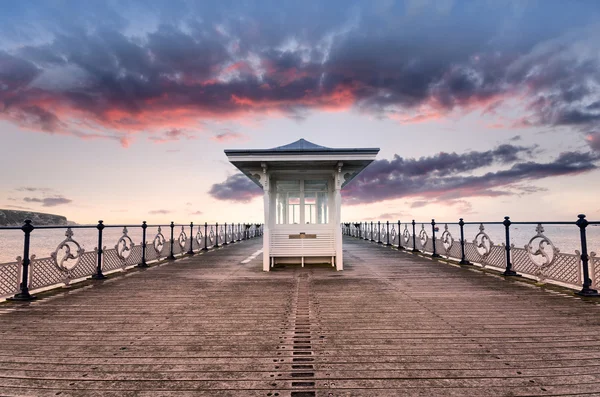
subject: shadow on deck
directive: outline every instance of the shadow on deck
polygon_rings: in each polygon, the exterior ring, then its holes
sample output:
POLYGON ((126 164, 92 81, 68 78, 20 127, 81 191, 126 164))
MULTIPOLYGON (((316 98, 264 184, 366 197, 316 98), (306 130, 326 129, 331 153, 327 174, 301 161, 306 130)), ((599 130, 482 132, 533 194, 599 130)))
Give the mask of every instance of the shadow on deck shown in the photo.
POLYGON ((0 328, 0 395, 39 396, 420 396, 471 396, 600 395, 600 306, 574 297, 476 271, 449 265, 350 238, 344 238, 345 270, 339 273, 328 267, 288 266, 266 274, 261 271, 262 255, 244 261, 262 247, 258 238, 217 250, 55 295, 28 304, 3 304, 0 328))

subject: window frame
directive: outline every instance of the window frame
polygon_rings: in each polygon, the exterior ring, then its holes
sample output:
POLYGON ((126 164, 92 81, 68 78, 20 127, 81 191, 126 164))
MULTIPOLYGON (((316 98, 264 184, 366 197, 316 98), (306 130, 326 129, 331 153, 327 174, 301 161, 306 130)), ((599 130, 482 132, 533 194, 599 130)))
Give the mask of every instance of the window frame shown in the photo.
POLYGON ((276 178, 274 181, 274 196, 275 201, 274 208, 275 210, 274 225, 329 225, 331 212, 331 185, 332 181, 328 178, 323 178, 323 175, 317 176, 298 178, 291 177, 285 178, 276 178), (290 215, 289 206, 290 194, 297 194, 297 190, 291 190, 287 191, 278 189, 278 182, 290 181, 299 182, 299 216, 300 218, 298 223, 290 223, 290 215), (321 181, 326 183, 326 190, 309 189, 309 192, 315 194, 315 203, 310 206, 315 207, 307 211, 305 199, 305 181, 321 181), (325 194, 327 200, 325 206, 326 216, 325 214, 326 223, 307 223, 306 220, 311 221, 310 216, 310 211, 315 211, 315 220, 318 221, 317 210, 319 198, 319 193, 325 194), (284 198, 283 213, 280 213, 279 204, 279 198, 284 198))

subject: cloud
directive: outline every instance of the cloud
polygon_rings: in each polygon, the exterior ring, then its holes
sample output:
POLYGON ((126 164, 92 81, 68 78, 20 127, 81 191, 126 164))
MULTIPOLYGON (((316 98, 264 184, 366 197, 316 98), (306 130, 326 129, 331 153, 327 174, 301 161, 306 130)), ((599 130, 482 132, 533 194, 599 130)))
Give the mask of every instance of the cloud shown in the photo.
POLYGON ((204 213, 201 211, 196 211, 189 214, 193 215, 201 215, 204 213))
MULTIPOLYGON (((89 139, 113 140, 126 148, 135 134, 148 133, 151 140, 158 143, 191 138, 182 132, 206 120, 239 120, 263 115, 301 118, 313 111, 341 111, 351 109, 408 123, 440 119, 454 111, 487 111, 516 100, 521 126, 567 127, 585 134, 597 133, 600 120, 600 65, 597 40, 598 28, 585 2, 571 6, 568 14, 560 4, 533 3, 517 7, 500 7, 489 2, 457 6, 452 1, 434 2, 421 0, 383 7, 371 7, 369 2, 342 9, 337 3, 310 2, 314 7, 288 3, 280 8, 275 19, 262 5, 210 3, 206 4, 180 3, 175 7, 131 1, 127 7, 117 8, 110 5, 82 5, 77 7, 77 21, 63 17, 73 13, 44 7, 34 11, 15 5, 10 18, 0 19, 0 34, 15 41, 0 51, 0 118, 32 130, 89 139), (154 23, 142 23, 143 16, 154 23)), ((241 137, 225 133, 214 136, 219 141, 241 137)))
POLYGON ((31 210, 31 208, 27 207, 20 206, 14 205, 7 205, 4 207, 9 208, 11 208, 21 210, 31 210))
POLYGON ((148 213, 153 215, 162 214, 168 214, 172 212, 173 211, 162 209, 158 209, 160 210, 153 210, 148 212, 148 213))
POLYGON ((598 133, 592 133, 588 135, 587 135, 586 139, 592 149, 593 149, 600 152, 600 132, 596 132, 598 133))
POLYGON ((414 201, 410 204, 410 208, 420 208, 425 206, 431 203, 432 202, 426 201, 414 201))
POLYGON ((418 159, 405 159, 396 155, 392 161, 384 160, 377 160, 355 179, 344 192, 344 203, 352 205, 370 203, 402 198, 417 198, 410 206, 416 208, 426 205, 433 200, 442 203, 448 200, 456 201, 466 197, 490 197, 529 194, 540 190, 536 186, 525 185, 537 180, 557 176, 578 174, 595 170, 600 157, 590 152, 563 152, 555 159, 549 162, 526 161, 520 158, 521 154, 530 157, 532 148, 507 145, 502 145, 490 151, 482 152, 474 151, 462 154, 451 154, 441 153, 437 155, 418 159), (476 174, 472 173, 493 164, 500 170, 476 174))
MULTIPOLYGON (((530 184, 544 178, 583 173, 597 169, 600 156, 591 152, 564 152, 552 161, 546 162, 531 161, 535 147, 519 146, 504 144, 487 151, 472 151, 460 154, 454 153, 443 153, 417 159, 411 158, 403 158, 397 155, 391 161, 385 159, 373 161, 343 192, 343 203, 350 205, 366 204, 404 198, 415 199, 407 204, 412 208, 419 208, 433 203, 448 205, 460 205, 462 212, 472 212, 472 204, 463 199, 471 197, 521 196, 546 190, 530 184), (490 167, 496 170, 486 172, 490 167)), ((209 194, 216 199, 244 203, 262 195, 262 191, 243 174, 238 173, 228 177, 224 182, 212 185, 209 194)))
POLYGON ((172 129, 167 131, 162 134, 148 137, 149 140, 155 143, 163 143, 181 140, 184 139, 188 140, 192 139, 196 139, 196 136, 190 134, 180 129, 172 129))
POLYGON ((228 177, 225 181, 221 183, 213 184, 208 193, 214 198, 220 200, 225 200, 242 203, 248 203, 253 199, 262 195, 263 193, 261 189, 256 185, 245 175, 241 173, 237 173, 228 177))
POLYGON ((397 220, 403 217, 407 216, 407 214, 403 212, 397 212, 391 213, 387 212, 389 213, 383 213, 376 217, 363 218, 366 220, 397 220))
POLYGON ((54 197, 47 197, 41 198, 31 197, 27 197, 23 198, 23 201, 31 203, 41 203, 45 207, 52 207, 60 205, 68 204, 72 202, 72 200, 66 198, 61 196, 56 196, 54 197))
POLYGON ((211 139, 215 141, 220 143, 225 142, 240 140, 246 140, 247 136, 243 134, 232 131, 228 129, 225 130, 212 136, 211 139))

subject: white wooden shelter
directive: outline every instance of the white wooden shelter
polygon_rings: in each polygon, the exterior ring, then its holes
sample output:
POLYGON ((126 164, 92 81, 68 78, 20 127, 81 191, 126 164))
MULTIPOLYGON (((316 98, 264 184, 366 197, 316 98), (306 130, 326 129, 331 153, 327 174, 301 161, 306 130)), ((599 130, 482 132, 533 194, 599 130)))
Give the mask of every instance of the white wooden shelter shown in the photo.
POLYGON ((369 164, 374 160, 379 148, 326 148, 301 139, 290 144, 270 149, 246 150, 225 150, 228 160, 260 187, 264 190, 264 217, 263 270, 267 271, 276 263, 325 263, 329 263, 338 270, 343 270, 341 222, 341 190, 369 164))

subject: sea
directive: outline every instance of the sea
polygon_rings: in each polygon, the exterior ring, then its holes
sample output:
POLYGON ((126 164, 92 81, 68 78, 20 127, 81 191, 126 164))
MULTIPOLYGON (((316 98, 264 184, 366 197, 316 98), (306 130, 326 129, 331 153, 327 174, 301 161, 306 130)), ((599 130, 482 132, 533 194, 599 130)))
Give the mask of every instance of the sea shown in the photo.
MULTIPOLYGON (((581 248, 579 227, 573 225, 543 225, 543 233, 562 253, 574 253, 581 248)), ((34 255, 38 258, 49 257, 51 253, 55 251, 60 243, 66 238, 65 234, 67 227, 59 229, 36 229, 31 234, 30 254, 34 255)), ((23 256, 23 231, 18 230, 0 230, 0 263, 13 262, 17 256, 23 256)), ((72 238, 86 251, 93 251, 98 245, 98 232, 94 225, 87 229, 74 228, 72 238)), ((536 229, 537 225, 511 225, 511 243, 518 247, 522 248, 537 234, 536 229)), ((600 225, 588 225, 587 230, 587 237, 588 253, 597 252, 600 256, 600 225)), ((103 232, 103 247, 114 248, 118 240, 123 234, 123 227, 106 227, 103 232)), ((504 227, 500 224, 484 225, 485 231, 489 236, 494 244, 501 245, 504 241, 504 227)), ((138 227, 130 227, 126 231, 136 245, 142 242, 142 229, 138 227)), ((473 241, 479 230, 479 225, 465 225, 465 241, 473 241)), ((448 229, 457 243, 460 237, 459 226, 454 224, 449 224, 448 229)), ((146 240, 150 244, 158 232, 156 227, 148 227, 146 240)), ((167 241, 170 237, 170 229, 167 224, 161 227, 163 235, 167 241)), ((439 230, 435 237, 441 236, 444 229, 444 223, 438 223, 439 230)), ((431 224, 423 224, 430 238, 432 233, 431 224)), ((181 231, 181 227, 175 227, 174 238, 177 239, 181 231)), ((185 226, 184 231, 189 238, 189 226, 185 226)), ((417 235, 421 229, 421 224, 417 224, 416 230, 417 235)), ((194 236, 198 230, 194 226, 194 236)), ((404 231, 404 224, 400 228, 404 231)), ((413 227, 409 225, 409 232, 413 227)))

